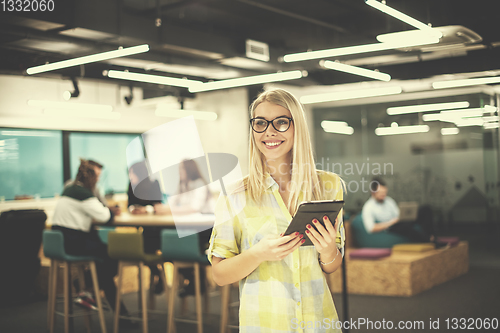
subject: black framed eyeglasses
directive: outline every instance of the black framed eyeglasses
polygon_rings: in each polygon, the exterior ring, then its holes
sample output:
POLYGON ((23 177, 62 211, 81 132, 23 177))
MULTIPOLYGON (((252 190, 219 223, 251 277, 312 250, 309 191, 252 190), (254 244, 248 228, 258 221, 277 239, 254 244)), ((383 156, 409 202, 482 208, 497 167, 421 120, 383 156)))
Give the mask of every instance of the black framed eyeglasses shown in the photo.
POLYGON ((280 116, 270 121, 259 117, 250 119, 250 123, 253 130, 258 133, 262 133, 266 131, 270 123, 271 123, 274 129, 279 132, 286 132, 290 127, 290 125, 293 120, 292 118, 284 116, 280 116))

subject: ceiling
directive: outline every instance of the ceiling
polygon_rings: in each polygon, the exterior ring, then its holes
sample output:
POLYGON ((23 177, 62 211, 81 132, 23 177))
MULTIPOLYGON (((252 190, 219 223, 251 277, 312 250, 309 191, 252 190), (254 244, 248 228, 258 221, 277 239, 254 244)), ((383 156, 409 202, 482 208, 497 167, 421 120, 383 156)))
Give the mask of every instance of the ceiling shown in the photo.
MULTIPOLYGON (((72 77, 103 80, 125 85, 131 83, 103 76, 103 70, 113 69, 208 81, 299 69, 308 71, 308 77, 287 82, 298 86, 331 85, 372 80, 362 77, 322 68, 317 60, 288 63, 279 60, 286 54, 348 46, 376 43, 376 36, 380 34, 415 29, 365 4, 363 0, 89 0, 54 1, 55 7, 53 12, 0 12, 0 74, 28 75, 24 72, 29 67, 129 46, 149 43, 150 51, 143 54, 39 74, 35 76, 68 78, 72 77), (266 62, 247 58, 245 50, 246 39, 266 43, 269 47, 270 60, 266 62)), ((443 74, 490 71, 500 69, 500 21, 494 7, 495 0, 464 1, 460 0, 386 0, 388 5, 434 27, 444 27, 445 35, 437 48, 419 48, 375 52, 329 59, 391 74, 392 78, 401 80, 425 78, 443 74)), ((150 96, 170 94, 190 95, 186 88, 167 87, 150 84, 132 83, 155 92, 150 96)))

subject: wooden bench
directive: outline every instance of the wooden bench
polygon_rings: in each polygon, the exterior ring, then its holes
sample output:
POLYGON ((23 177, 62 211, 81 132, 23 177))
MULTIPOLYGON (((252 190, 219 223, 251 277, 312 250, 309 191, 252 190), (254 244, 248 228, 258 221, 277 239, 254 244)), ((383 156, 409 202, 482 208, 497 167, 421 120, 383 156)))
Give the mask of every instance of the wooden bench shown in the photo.
MULTIPOLYGON (((370 295, 399 296, 411 296, 457 277, 466 273, 469 267, 468 250, 468 245, 467 241, 461 241, 457 246, 417 253, 413 252, 393 252, 391 256, 375 260, 355 259, 349 259, 350 248, 347 248, 345 257, 346 263, 347 287, 348 293, 370 295)), ((326 277, 332 293, 340 293, 342 289, 342 267, 326 277)))

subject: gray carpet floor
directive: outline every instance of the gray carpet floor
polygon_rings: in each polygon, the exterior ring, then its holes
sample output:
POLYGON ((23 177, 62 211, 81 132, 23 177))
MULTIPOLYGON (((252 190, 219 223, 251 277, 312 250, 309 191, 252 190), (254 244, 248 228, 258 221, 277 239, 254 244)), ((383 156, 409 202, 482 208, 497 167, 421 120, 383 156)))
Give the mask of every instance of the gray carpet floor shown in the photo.
MULTIPOLYGON (((389 330, 371 328, 366 325, 359 326, 359 320, 370 320, 375 326, 377 321, 391 321, 395 327, 402 320, 405 324, 423 322, 423 329, 408 329, 409 332, 455 332, 461 329, 446 329, 446 318, 452 323, 453 318, 482 318, 496 318, 500 321, 500 256, 499 241, 493 242, 495 234, 471 233, 465 234, 455 233, 470 242, 470 268, 469 273, 411 297, 393 297, 348 295, 348 314, 352 321, 358 323, 356 329, 352 328, 349 332, 384 332, 389 330), (439 329, 430 327, 430 319, 435 323, 439 319, 439 329)), ((19 305, 2 304, 0 311, 0 333, 29 333, 46 332, 46 300, 41 299, 19 305)), ((209 310, 204 315, 204 332, 209 333, 219 332, 220 308, 220 294, 216 291, 211 293, 209 310)), ((166 332, 166 314, 151 314, 149 324, 150 332, 166 332)), ((177 332, 196 332, 195 324, 177 322, 177 332)), ((124 301, 129 309, 133 310, 137 303, 137 294, 124 295, 124 301)), ((334 298, 340 318, 344 318, 341 294, 335 294, 334 298)), ((189 297, 187 314, 185 318, 195 319, 193 297, 189 297)), ((75 318, 75 333, 86 333, 82 318, 75 318)), ((157 309, 166 312, 165 298, 162 294, 156 298, 157 309)), ((108 312, 106 316, 108 333, 113 331, 112 315, 108 312)), ((92 325, 94 332, 100 332, 97 316, 93 316, 92 325)), ((58 317, 55 332, 63 332, 62 318, 58 317)), ((119 332, 141 332, 141 328, 122 328, 119 332)), ((233 308, 231 316, 232 323, 237 325, 237 309, 233 308)), ((231 295, 233 302, 237 300, 239 291, 233 290, 231 295)), ((482 328, 476 332, 489 332, 482 328)), ((500 332, 500 328, 496 330, 488 330, 492 332, 500 332)), ((230 332, 238 332, 234 329, 230 332)))

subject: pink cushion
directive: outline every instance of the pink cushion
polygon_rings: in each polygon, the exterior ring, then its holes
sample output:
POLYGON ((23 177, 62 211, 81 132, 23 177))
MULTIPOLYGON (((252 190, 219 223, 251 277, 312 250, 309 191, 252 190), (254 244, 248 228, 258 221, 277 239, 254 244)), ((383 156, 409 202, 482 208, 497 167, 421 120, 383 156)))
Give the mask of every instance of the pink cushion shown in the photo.
POLYGON ((389 248, 363 248, 359 249, 351 250, 349 256, 350 254, 350 259, 376 259, 386 257, 391 255, 391 249, 389 248))
POLYGON ((449 244, 450 246, 454 246, 458 244, 460 240, 459 237, 437 237, 436 241, 437 241, 438 244, 449 244))

